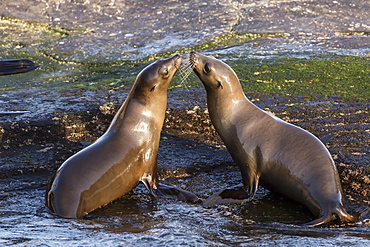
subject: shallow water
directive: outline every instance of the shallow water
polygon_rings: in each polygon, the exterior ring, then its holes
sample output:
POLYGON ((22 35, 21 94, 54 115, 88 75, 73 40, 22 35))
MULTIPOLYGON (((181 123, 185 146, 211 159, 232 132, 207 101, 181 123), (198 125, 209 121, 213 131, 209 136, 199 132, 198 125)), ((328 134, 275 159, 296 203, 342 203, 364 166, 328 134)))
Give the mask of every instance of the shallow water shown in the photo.
POLYGON ((162 198, 156 199, 150 197, 144 187, 139 185, 132 193, 93 213, 82 220, 62 219, 52 215, 43 205, 44 186, 48 178, 48 173, 29 176, 19 176, 1 180, 1 186, 7 192, 1 195, 0 208, 0 245, 25 246, 134 246, 142 245, 159 246, 207 246, 211 245, 222 246, 239 245, 243 246, 268 245, 297 245, 308 246, 313 244, 323 246, 347 246, 354 242, 359 246, 368 246, 370 242, 370 229, 366 227, 328 228, 307 228, 289 224, 289 222, 301 222, 308 219, 308 214, 302 207, 285 202, 264 192, 259 192, 252 205, 234 206, 223 206, 213 209, 206 209, 198 205, 194 205, 162 198), (252 211, 253 215, 245 215, 245 210, 252 211), (286 225, 274 220, 287 221, 286 225), (269 214, 267 218, 265 213, 269 214))
MULTIPOLYGON (((368 246, 370 242, 369 217, 356 225, 309 228, 297 225, 313 220, 306 208, 259 187, 255 199, 242 205, 222 205, 207 209, 198 204, 191 204, 163 198, 153 198, 141 183, 132 192, 108 205, 93 212, 84 219, 63 219, 52 214, 44 205, 44 195, 46 186, 51 174, 47 172, 37 172, 32 174, 16 176, 0 179, 0 245, 25 246, 139 246, 143 245, 158 246, 227 246, 234 245, 247 246, 296 245, 309 246, 313 244, 323 246, 347 246, 354 242, 359 246, 368 246)), ((221 189, 240 182, 240 173, 238 167, 232 161, 226 150, 214 148, 191 140, 169 135, 162 135, 158 160, 162 182, 192 191, 203 199, 221 189)))

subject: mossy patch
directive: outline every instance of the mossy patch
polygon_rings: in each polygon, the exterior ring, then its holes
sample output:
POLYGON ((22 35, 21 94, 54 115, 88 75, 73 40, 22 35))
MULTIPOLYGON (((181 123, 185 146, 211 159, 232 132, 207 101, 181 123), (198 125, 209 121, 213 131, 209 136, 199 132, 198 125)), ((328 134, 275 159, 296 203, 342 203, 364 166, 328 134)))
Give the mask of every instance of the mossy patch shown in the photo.
POLYGON ((233 60, 228 63, 237 73, 243 87, 246 92, 257 92, 280 93, 284 95, 303 95, 307 96, 312 95, 337 96, 346 99, 353 99, 362 101, 366 101, 370 100, 370 82, 369 78, 370 72, 370 58, 342 56, 332 56, 329 58, 299 59, 289 58, 279 59, 266 63, 262 63, 256 59, 242 60, 233 60))
MULTIPOLYGON (((319 95, 324 96, 337 96, 347 100, 370 101, 370 58, 345 56, 335 56, 332 55, 325 57, 310 59, 284 58, 272 58, 262 60, 253 58, 236 59, 222 60, 231 66, 238 76, 245 93, 277 93, 287 96, 294 96, 298 95, 307 96, 319 95)), ((198 87, 202 85, 197 77, 193 73, 186 81, 184 87, 198 87)))

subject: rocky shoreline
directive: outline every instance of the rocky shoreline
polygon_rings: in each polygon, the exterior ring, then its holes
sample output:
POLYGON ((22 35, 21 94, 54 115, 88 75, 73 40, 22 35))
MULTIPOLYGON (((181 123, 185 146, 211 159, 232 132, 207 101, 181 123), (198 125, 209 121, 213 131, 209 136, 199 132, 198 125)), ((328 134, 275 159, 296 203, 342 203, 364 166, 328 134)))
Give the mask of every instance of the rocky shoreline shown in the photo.
MULTIPOLYGON (((35 89, 20 89, 1 92, 0 133, 1 142, 0 151, 0 178, 4 178, 19 175, 27 176, 27 174, 44 171, 51 172, 55 171, 64 160, 102 135, 108 126, 116 111, 127 95, 127 91, 115 91, 101 90, 87 91, 65 90, 35 89)), ((248 97, 258 106, 289 122, 301 126, 321 138, 329 135, 333 135, 326 144, 334 159, 338 169, 344 192, 347 198, 347 202, 354 207, 370 205, 369 197, 370 193, 370 149, 369 130, 370 120, 368 116, 370 104, 366 102, 344 101, 335 97, 328 98, 319 96, 311 97, 295 96, 290 97, 273 94, 249 94, 248 97)), ((186 145, 193 146, 195 151, 202 145, 207 147, 211 150, 225 150, 223 143, 215 131, 209 118, 205 102, 205 92, 201 87, 190 89, 176 89, 170 92, 167 113, 162 136, 161 146, 166 146, 166 142, 173 142, 174 138, 186 145)), ((201 157, 194 155, 192 164, 185 164, 181 167, 163 162, 158 162, 162 179, 187 173, 191 177, 197 172, 207 172, 208 167, 202 166, 201 157)), ((221 152, 220 160, 225 160, 229 165, 233 163, 227 152, 221 152)), ((234 176, 231 182, 240 183, 240 177, 234 176)))

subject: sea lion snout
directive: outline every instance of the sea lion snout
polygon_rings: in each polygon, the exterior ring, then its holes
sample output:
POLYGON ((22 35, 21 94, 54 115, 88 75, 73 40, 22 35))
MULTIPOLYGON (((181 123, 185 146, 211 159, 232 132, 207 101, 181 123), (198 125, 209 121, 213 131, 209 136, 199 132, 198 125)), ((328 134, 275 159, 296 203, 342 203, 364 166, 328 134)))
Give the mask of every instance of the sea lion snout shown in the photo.
POLYGON ((182 58, 179 54, 175 54, 172 58, 173 58, 175 59, 174 64, 175 68, 178 69, 179 69, 182 63, 182 58))
POLYGON ((180 54, 176 54, 171 57, 165 59, 161 59, 156 62, 162 63, 160 62, 164 62, 164 64, 169 64, 173 65, 176 69, 179 69, 182 63, 182 58, 180 54))

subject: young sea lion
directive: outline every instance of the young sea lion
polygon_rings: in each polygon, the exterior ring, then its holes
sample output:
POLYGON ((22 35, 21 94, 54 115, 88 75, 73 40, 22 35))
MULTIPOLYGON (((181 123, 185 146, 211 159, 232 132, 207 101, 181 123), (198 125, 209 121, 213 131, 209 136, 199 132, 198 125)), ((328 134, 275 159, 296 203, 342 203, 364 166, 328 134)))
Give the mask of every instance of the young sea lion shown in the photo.
POLYGON ((343 196, 337 169, 329 152, 320 140, 306 130, 284 121, 260 109, 248 100, 234 71, 226 64, 221 61, 211 57, 204 56, 195 52, 191 52, 190 59, 194 71, 205 86, 207 97, 208 108, 211 120, 216 130, 222 139, 235 162, 239 165, 243 180, 243 186, 221 191, 204 201, 204 206, 221 203, 250 200, 255 195, 259 182, 265 187, 307 206, 317 219, 305 224, 309 226, 317 226, 331 222, 333 214, 342 222, 356 222, 356 218, 345 211, 342 204, 343 196))
POLYGON ((51 180, 46 195, 46 205, 55 213, 66 218, 79 218, 100 207, 128 193, 141 181, 153 195, 166 195, 182 200, 197 201, 198 197, 189 192, 172 187, 159 184, 157 173, 157 157, 162 126, 164 121, 167 102, 167 90, 170 82, 181 64, 182 60, 179 54, 167 59, 157 61, 142 70, 137 77, 127 98, 115 116, 108 130, 96 142, 77 153, 64 162, 51 180))

